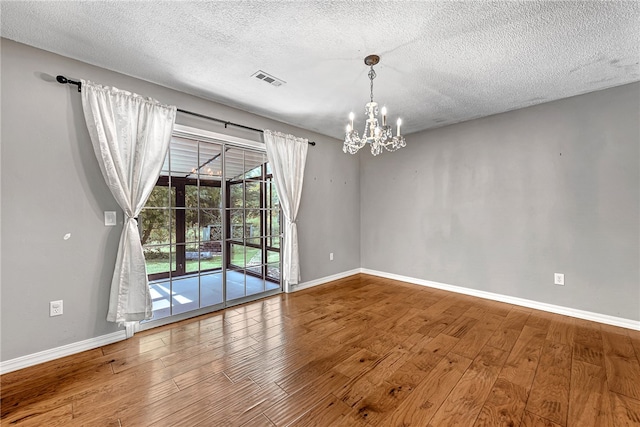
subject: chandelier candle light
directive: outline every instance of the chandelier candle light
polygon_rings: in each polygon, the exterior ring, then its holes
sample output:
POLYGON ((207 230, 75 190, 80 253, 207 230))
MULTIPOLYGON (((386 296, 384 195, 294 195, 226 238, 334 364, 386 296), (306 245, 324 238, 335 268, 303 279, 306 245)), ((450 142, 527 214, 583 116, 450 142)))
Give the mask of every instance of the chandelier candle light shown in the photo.
POLYGON ((379 125, 378 117, 378 103, 373 100, 373 81, 376 76, 373 66, 379 63, 380 57, 377 55, 369 55, 364 60, 365 64, 371 68, 368 74, 370 81, 370 101, 365 106, 365 114, 367 117, 362 137, 360 137, 354 127, 354 120, 355 116, 352 111, 349 116, 350 122, 346 128, 346 134, 343 149, 345 153, 355 154, 368 143, 371 145, 371 153, 375 156, 381 153, 383 148, 391 152, 406 146, 405 138, 400 134, 401 119, 397 119, 397 135, 393 136, 392 130, 391 126, 387 125, 387 112, 386 107, 382 106, 382 126, 379 125))

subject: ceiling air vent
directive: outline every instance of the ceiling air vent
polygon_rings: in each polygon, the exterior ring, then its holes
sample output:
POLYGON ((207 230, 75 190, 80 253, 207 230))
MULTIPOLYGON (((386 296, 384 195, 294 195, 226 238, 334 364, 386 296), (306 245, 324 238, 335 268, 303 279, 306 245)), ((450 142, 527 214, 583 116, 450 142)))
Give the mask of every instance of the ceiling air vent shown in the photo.
POLYGON ((259 70, 250 77, 254 77, 272 85, 278 87, 286 83, 286 82, 271 75, 263 71, 259 70))

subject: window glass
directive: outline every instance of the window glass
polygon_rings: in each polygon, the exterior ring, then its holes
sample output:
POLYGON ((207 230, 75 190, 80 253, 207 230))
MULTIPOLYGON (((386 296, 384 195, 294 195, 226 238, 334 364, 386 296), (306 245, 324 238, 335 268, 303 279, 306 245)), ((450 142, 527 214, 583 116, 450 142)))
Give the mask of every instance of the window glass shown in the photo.
POLYGON ((253 178, 260 177, 262 173, 262 165, 258 165, 244 174, 244 178, 253 178))
POLYGON ((165 208, 169 206, 169 196, 175 201, 175 188, 171 187, 167 185, 156 185, 152 191, 146 204, 145 208, 155 207, 160 208, 165 208))
POLYGON ((245 208, 260 208, 261 200, 261 191, 262 183, 258 181, 245 181, 245 208))
POLYGON ((234 208, 244 208, 244 185, 242 181, 238 183, 234 183, 229 186, 230 193, 229 195, 230 203, 229 207, 234 208))
POLYGON ((147 274, 151 275, 163 273, 169 274, 171 265, 170 264, 171 254, 169 245, 165 245, 161 246, 148 246, 143 248, 146 264, 147 274))
POLYGON ((169 209, 151 208, 144 208, 141 212, 138 218, 140 236, 142 245, 158 245, 169 244, 171 236, 169 232, 170 228, 170 213, 169 209))
POLYGON ((239 209, 235 209, 230 211, 230 216, 229 214, 230 222, 230 235, 231 239, 238 240, 243 240, 245 233, 244 234, 245 229, 244 216, 244 211, 239 209))
POLYGON ((257 209, 245 209, 245 237, 249 238, 254 237, 258 237, 262 235, 261 228, 261 220, 264 215, 264 211, 257 209))
POLYGON ((199 186, 199 198, 200 208, 221 208, 221 188, 213 186, 199 186))

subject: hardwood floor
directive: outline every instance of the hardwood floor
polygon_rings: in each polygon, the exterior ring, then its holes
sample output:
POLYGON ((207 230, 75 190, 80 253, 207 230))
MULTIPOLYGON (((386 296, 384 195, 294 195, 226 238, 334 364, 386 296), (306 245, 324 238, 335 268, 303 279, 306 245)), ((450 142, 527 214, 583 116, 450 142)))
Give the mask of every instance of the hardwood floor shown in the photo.
POLYGON ((137 334, 131 339, 1 376, 1 426, 310 426, 353 427, 374 425, 387 426, 640 426, 640 332, 365 275, 358 275, 290 295, 281 295, 137 334))

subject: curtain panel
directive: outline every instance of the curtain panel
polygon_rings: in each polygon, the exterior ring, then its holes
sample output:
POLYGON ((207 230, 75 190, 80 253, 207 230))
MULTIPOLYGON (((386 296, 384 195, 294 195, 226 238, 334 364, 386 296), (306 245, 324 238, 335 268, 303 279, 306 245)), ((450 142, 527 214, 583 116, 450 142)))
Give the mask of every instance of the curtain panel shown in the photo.
POLYGON ((301 198, 305 166, 308 148, 308 140, 290 135, 264 129, 264 138, 267 155, 280 201, 285 223, 283 230, 282 265, 283 271, 282 275, 286 292, 291 292, 290 285, 297 284, 300 279, 300 271, 297 228, 296 221, 301 198))
POLYGON ((152 99, 111 87, 105 87, 82 79, 82 105, 87 126, 98 162, 104 178, 115 199, 124 212, 124 224, 120 240, 112 282, 107 320, 126 325, 128 333, 133 330, 132 323, 152 318, 152 304, 146 271, 145 261, 138 228, 137 217, 144 206, 158 178, 168 149, 176 114, 176 107, 163 105, 152 99))

